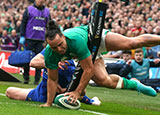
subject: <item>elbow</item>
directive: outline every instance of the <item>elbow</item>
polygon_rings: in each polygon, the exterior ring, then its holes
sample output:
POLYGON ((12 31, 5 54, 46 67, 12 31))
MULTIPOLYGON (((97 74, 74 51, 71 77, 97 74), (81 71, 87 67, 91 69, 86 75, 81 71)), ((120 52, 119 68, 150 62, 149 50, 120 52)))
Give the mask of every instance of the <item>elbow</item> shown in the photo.
POLYGON ((34 67, 34 63, 32 59, 29 64, 30 67, 34 67))
POLYGON ((50 77, 48 77, 48 81, 51 82, 59 83, 58 82, 58 78, 50 77))
POLYGON ((41 69, 39 66, 41 65, 38 66, 35 60, 33 59, 32 59, 29 64, 30 67, 41 69))
POLYGON ((94 72, 94 66, 92 64, 91 68, 91 72, 94 72))

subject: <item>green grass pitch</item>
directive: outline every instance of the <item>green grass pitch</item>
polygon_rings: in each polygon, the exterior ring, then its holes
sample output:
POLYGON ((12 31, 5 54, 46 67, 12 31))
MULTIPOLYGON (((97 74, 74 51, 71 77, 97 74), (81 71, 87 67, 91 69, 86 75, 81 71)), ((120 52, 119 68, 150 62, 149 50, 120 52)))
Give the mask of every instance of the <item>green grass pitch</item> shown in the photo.
MULTIPOLYGON (((31 82, 29 85, 21 84, 23 83, 5 82, 0 82, 0 115, 51 115, 160 115, 160 97, 159 93, 156 97, 150 97, 139 93, 135 91, 125 90, 117 90, 99 87, 94 87, 88 86, 87 89, 87 96, 91 97, 91 98, 95 96, 99 97, 102 103, 100 106, 97 106, 82 104, 80 110, 70 110, 59 108, 54 106, 47 108, 42 108, 38 106, 42 103, 34 102, 20 101, 16 100, 12 100, 3 95, 4 93, 5 95, 5 90, 10 86, 26 88, 33 88, 37 86, 33 85, 32 86, 33 80, 33 76, 31 82)), ((22 80, 22 76, 17 76, 19 77, 17 78, 22 80)))

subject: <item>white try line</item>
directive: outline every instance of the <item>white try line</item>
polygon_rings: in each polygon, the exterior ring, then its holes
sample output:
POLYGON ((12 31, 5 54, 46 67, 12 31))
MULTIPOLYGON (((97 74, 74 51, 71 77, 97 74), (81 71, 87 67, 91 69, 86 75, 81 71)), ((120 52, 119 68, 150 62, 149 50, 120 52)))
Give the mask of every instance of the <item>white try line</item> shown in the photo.
POLYGON ((7 96, 4 94, 0 93, 0 96, 7 96))
POLYGON ((98 115, 109 115, 107 114, 98 112, 89 110, 81 109, 79 109, 79 111, 91 113, 98 115))
MULTIPOLYGON (((81 109, 78 110, 80 111, 90 113, 92 113, 98 115, 109 115, 107 114, 98 112, 89 110, 81 109)), ((23 103, 24 105, 35 106, 40 106, 37 104, 29 104, 23 103)), ((10 103, 8 102, 4 103, 0 102, 0 104, 17 104, 15 103, 10 103)), ((1 93, 0 92, 0 96, 7 96, 5 94, 1 93)), ((54 103, 53 105, 55 106, 54 103)))

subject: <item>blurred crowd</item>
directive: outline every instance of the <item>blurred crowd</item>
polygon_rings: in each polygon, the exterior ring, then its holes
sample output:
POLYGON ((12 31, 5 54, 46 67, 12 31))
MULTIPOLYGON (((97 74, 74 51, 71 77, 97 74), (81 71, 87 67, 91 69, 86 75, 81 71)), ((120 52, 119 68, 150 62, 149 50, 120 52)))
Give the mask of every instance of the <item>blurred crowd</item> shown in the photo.
POLYGON ((117 0, 117 2, 108 2, 109 6, 108 10, 107 11, 105 27, 109 29, 114 32, 119 33, 123 35, 125 35, 129 37, 133 37, 138 35, 146 33, 155 34, 160 34, 160 1, 158 0, 117 0))
MULTIPOLYGON (((108 4, 107 14, 105 20, 105 28, 108 29, 113 32, 119 33, 123 35, 125 35, 129 37, 133 37, 145 33, 156 34, 160 35, 160 0, 104 0, 102 1, 108 4)), ((51 14, 51 18, 56 20, 60 27, 62 31, 68 28, 75 27, 75 26, 84 25, 88 24, 91 5, 96 0, 46 0, 45 6, 49 8, 51 14)), ((28 5, 33 4, 34 0, 4 0, 0 2, 0 33, 1 45, 7 44, 8 45, 15 45, 17 49, 20 35, 20 26, 24 10, 26 9, 28 5)), ((150 49, 152 48, 147 48, 150 49)))

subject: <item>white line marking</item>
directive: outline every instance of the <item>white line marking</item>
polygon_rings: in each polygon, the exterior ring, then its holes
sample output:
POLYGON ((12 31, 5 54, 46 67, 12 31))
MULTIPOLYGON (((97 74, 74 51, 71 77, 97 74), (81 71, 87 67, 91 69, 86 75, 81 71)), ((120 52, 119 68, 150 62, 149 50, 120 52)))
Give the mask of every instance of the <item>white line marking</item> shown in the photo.
POLYGON ((0 93, 0 96, 7 96, 4 94, 0 93))
MULTIPOLYGON (((92 113, 98 115, 109 115, 107 114, 98 112, 89 110, 81 109, 78 110, 80 111, 90 113, 92 113)), ((23 103, 24 105, 35 106, 39 106, 39 104, 29 104, 23 103)), ((0 104, 18 104, 16 103, 12 103, 6 102, 4 103, 0 102, 0 104)), ((0 96, 7 96, 5 94, 1 93, 0 92, 0 96)), ((51 105, 55 106, 57 105, 53 104, 51 105)))
POLYGON ((107 114, 98 112, 89 110, 79 109, 79 111, 91 113, 98 115, 109 115, 107 114))

